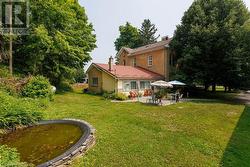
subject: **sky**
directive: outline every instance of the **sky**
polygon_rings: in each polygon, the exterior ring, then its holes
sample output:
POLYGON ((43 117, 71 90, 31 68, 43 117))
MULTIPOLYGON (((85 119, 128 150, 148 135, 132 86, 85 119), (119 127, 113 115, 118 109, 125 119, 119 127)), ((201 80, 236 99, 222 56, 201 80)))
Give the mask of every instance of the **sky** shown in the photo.
MULTIPOLYGON (((124 24, 128 21, 134 26, 140 28, 141 24, 144 19, 150 19, 152 23, 154 23, 158 29, 158 34, 162 36, 168 36, 172 37, 176 28, 176 25, 180 24, 183 15, 185 11, 189 8, 193 1, 194 0, 79 0, 79 3, 84 7, 88 16, 90 22, 93 24, 97 38, 97 48, 91 53, 92 61, 88 65, 92 62, 99 63, 107 63, 108 59, 111 55, 114 57, 116 53, 114 45, 114 42, 119 35, 119 26, 124 24)), ((250 10, 250 0, 244 0, 244 1, 250 10)))

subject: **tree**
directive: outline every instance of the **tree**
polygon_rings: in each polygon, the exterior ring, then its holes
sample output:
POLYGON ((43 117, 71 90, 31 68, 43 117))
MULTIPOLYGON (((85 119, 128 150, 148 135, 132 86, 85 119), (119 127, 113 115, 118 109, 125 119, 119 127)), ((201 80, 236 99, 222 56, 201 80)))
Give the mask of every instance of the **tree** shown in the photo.
POLYGON ((230 87, 235 87, 240 86, 236 84, 239 79, 241 60, 241 54, 237 55, 235 50, 238 44, 240 39, 237 37, 243 24, 249 19, 249 11, 242 0, 196 0, 184 15, 182 19, 182 23, 178 26, 171 44, 171 48, 175 50, 176 55, 178 59, 178 68, 179 74, 185 75, 186 82, 204 84, 206 89, 212 84, 214 92, 216 84, 219 84, 230 87))
POLYGON ((15 57, 14 61, 18 69, 27 74, 28 73, 35 75, 42 75, 48 77, 53 84, 57 85, 64 80, 72 80, 74 75, 81 66, 82 68, 84 64, 91 60, 89 53, 96 47, 95 43, 96 39, 93 33, 93 26, 88 21, 84 8, 79 5, 78 1, 74 0, 50 0, 44 1, 42 0, 30 1, 30 4, 32 16, 31 18, 30 33, 32 35, 19 37, 15 45, 16 50, 14 51, 15 57))
MULTIPOLYGON (((141 46, 140 38, 138 29, 130 24, 128 21, 126 24, 119 27, 120 34, 119 36, 114 43, 115 44, 115 48, 118 53, 122 47, 135 48, 141 46)), ((119 59, 116 55, 116 60, 118 63, 119 59)))
POLYGON ((240 86, 244 88, 250 88, 250 20, 249 20, 243 25, 240 37, 241 39, 238 45, 236 52, 237 54, 241 55, 241 70, 240 77, 241 77, 240 81, 241 85, 240 86))
POLYGON ((151 44, 157 42, 158 37, 159 39, 159 34, 156 38, 157 29, 154 24, 153 25, 149 19, 145 19, 143 23, 142 24, 141 29, 139 31, 141 43, 141 45, 146 45, 151 44))

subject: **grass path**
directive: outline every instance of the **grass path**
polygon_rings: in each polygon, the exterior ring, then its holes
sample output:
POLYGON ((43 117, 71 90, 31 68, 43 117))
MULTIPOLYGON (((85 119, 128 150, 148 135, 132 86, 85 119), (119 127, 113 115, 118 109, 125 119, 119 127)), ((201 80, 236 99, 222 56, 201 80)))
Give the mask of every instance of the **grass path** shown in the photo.
POLYGON ((68 94, 57 95, 53 103, 45 113, 47 119, 68 118, 76 118, 85 120, 92 124, 97 130, 97 144, 88 153, 85 157, 80 158, 73 162, 73 167, 79 167, 90 166, 97 167, 101 166, 114 167, 143 167, 166 166, 183 166, 187 167, 192 166, 235 166, 243 166, 250 161, 250 111, 246 109, 244 105, 237 105, 209 102, 189 102, 165 107, 149 106, 137 103, 113 103, 101 99, 101 97, 76 93, 66 93, 68 94))

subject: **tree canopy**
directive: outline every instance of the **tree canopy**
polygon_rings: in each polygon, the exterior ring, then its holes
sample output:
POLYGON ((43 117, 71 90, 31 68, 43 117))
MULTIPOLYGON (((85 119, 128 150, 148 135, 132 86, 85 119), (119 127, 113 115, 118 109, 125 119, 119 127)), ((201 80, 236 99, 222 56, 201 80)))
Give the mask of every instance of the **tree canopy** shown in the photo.
POLYGON ((240 38, 242 39, 238 45, 237 54, 243 55, 241 57, 241 74, 240 72, 241 80, 241 86, 244 88, 250 88, 250 20, 249 20, 243 25, 240 38))
POLYGON ((58 85, 63 79, 72 80, 77 70, 83 68, 84 64, 91 60, 89 53, 95 48, 96 37, 93 33, 93 26, 88 21, 84 8, 80 6, 77 0, 37 0, 30 2, 31 10, 31 16, 30 35, 26 36, 20 36, 15 43, 14 52, 14 66, 26 74, 41 75, 48 77, 53 84, 58 85))
MULTIPOLYGON (((128 22, 124 25, 120 26, 119 29, 120 34, 119 36, 114 43, 116 51, 119 52, 122 47, 135 48, 149 44, 155 43, 159 37, 155 37, 155 35, 157 31, 157 29, 154 24, 153 25, 149 19, 145 19, 143 23, 142 24, 141 29, 137 29, 139 28, 133 26, 128 22)), ((119 59, 116 55, 116 60, 118 63, 119 59)))
MULTIPOLYGON (((120 36, 117 38, 115 42, 114 41, 116 51, 119 52, 119 51, 122 47, 135 48, 140 46, 141 44, 139 36, 139 32, 137 28, 133 26, 128 22, 126 24, 119 27, 120 36)), ((116 57, 116 61, 119 61, 118 57, 116 57)))
POLYGON ((242 27, 249 18, 249 11, 242 0, 195 0, 182 19, 181 25, 177 26, 171 46, 175 51, 178 61, 178 69, 177 73, 181 75, 187 81, 185 82, 204 84, 206 88, 210 85, 214 85, 219 84, 230 87, 236 87, 240 77, 242 54, 237 54, 236 50, 240 41, 242 40, 239 36, 242 27))
POLYGON ((157 31, 158 31, 154 23, 153 25, 149 19, 145 19, 142 24, 141 29, 140 27, 139 33, 142 47, 144 45, 146 45, 151 44, 157 42, 157 39, 159 38, 159 34, 157 37, 156 35, 157 31))

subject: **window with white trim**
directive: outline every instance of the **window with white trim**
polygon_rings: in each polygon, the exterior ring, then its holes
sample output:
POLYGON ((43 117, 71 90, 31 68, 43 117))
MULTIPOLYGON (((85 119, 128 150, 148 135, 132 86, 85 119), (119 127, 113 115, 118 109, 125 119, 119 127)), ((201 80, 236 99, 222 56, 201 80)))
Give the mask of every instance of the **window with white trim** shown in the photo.
POLYGON ((98 86, 98 78, 97 77, 93 77, 92 80, 92 86, 98 86))
POLYGON ((148 66, 152 66, 153 64, 153 58, 150 54, 148 57, 148 66))
POLYGON ((136 81, 132 81, 130 82, 131 86, 131 90, 136 90, 137 88, 137 82, 136 81))
POLYGON ((130 83, 129 81, 123 81, 123 91, 128 92, 131 90, 130 83))
POLYGON ((150 89, 150 81, 140 81, 140 90, 150 89))

